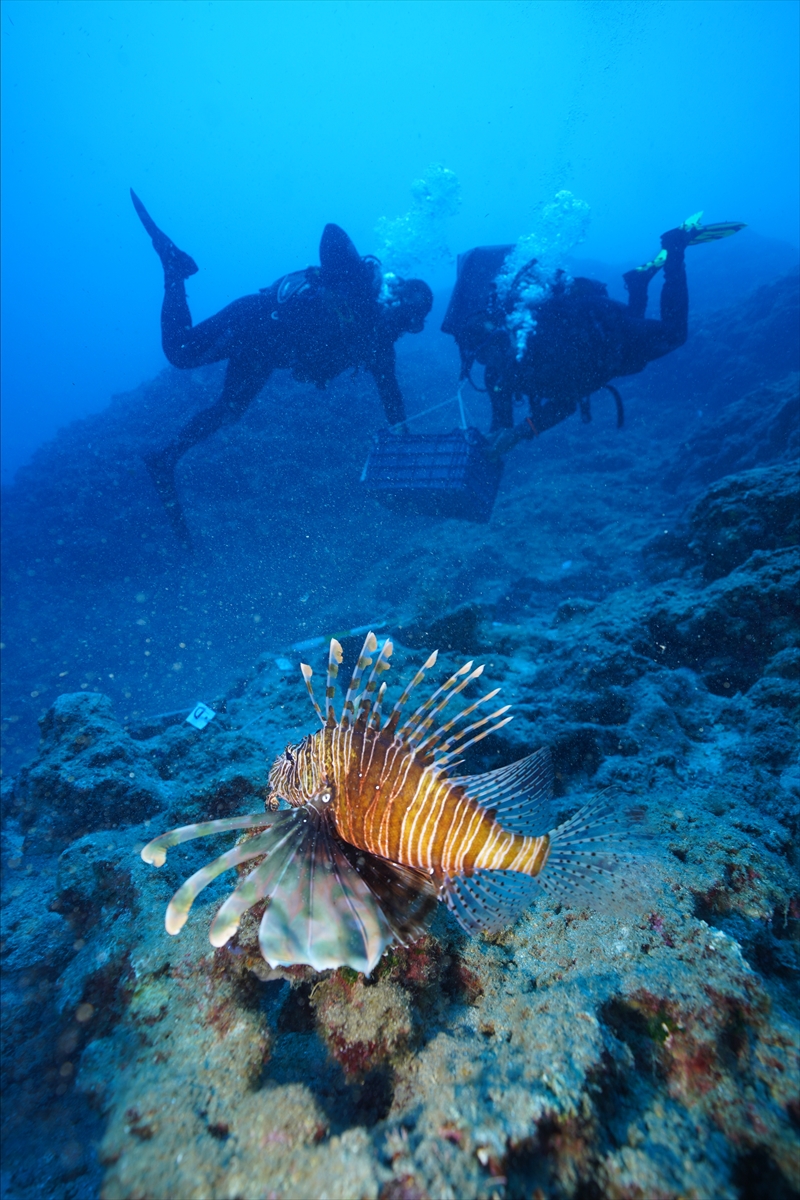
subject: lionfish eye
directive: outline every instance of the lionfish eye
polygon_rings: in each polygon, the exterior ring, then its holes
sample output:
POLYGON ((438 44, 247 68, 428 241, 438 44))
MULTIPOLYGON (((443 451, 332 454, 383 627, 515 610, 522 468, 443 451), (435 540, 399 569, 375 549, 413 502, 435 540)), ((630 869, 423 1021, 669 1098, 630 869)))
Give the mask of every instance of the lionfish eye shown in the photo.
POLYGON ((285 756, 289 763, 294 764, 295 760, 290 750, 287 748, 285 751, 285 756))

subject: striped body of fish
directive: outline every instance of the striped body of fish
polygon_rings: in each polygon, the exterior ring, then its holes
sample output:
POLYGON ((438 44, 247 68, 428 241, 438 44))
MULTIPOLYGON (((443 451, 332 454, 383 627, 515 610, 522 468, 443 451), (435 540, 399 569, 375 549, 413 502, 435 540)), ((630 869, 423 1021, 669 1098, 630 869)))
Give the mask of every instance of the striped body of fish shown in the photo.
POLYGON ((224 945, 237 929, 243 914, 260 901, 267 901, 259 932, 261 953, 272 966, 306 963, 318 969, 346 965, 369 973, 391 942, 407 943, 424 933, 437 902, 443 900, 468 932, 497 929, 513 921, 529 903, 540 884, 563 902, 593 903, 602 892, 623 892, 628 885, 622 868, 631 860, 607 804, 590 804, 568 822, 547 832, 552 784, 549 754, 543 749, 507 767, 476 776, 458 776, 452 768, 465 749, 509 722, 508 705, 466 723, 468 718, 497 695, 497 688, 443 721, 439 715, 484 669, 467 662, 404 720, 405 704, 438 657, 434 652, 400 696, 384 725, 382 711, 392 643, 387 640, 376 657, 377 641, 370 632, 364 644, 338 719, 333 705, 342 646, 331 640, 324 713, 313 696, 311 667, 300 665, 322 728, 279 756, 271 768, 266 812, 183 827, 155 839, 141 852, 144 860, 162 866, 168 848, 191 838, 237 829, 257 831, 188 879, 167 907, 166 928, 172 934, 180 931, 197 894, 224 870, 259 859, 217 913, 209 933, 212 945, 224 945), (281 798, 291 809, 277 812, 281 798))

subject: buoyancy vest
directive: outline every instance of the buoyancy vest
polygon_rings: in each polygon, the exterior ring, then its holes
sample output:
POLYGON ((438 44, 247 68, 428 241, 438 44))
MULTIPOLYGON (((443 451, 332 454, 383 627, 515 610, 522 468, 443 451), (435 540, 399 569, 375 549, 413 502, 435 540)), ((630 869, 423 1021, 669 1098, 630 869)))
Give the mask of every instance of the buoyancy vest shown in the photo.
POLYGON ((313 382, 319 388, 350 367, 354 367, 369 357, 369 333, 376 326, 377 304, 373 296, 353 294, 324 282, 319 267, 309 267, 304 270, 287 274, 269 288, 261 289, 262 293, 274 296, 275 307, 271 317, 280 324, 290 369, 295 379, 302 382, 313 382))

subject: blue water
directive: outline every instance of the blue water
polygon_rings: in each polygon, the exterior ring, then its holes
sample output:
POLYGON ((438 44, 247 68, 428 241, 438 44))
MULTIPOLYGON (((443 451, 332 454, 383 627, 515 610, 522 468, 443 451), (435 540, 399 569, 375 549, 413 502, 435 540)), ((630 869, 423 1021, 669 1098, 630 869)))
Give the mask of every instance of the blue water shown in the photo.
MULTIPOLYGON (((535 207, 565 186, 590 205, 592 218, 584 255, 609 264, 642 262, 655 251, 654 236, 702 207, 709 219, 743 219, 759 236, 797 243, 797 5, 791 2, 646 4, 630 3, 276 3, 272 4, 26 3, 3 4, 3 477, 7 482, 35 448, 69 421, 105 407, 110 396, 150 378, 163 366, 158 329, 160 269, 129 207, 128 188, 134 186, 164 228, 202 266, 189 291, 195 320, 315 259, 323 223, 334 220, 348 231, 363 254, 377 251, 376 222, 408 211, 410 184, 434 161, 452 169, 461 181, 463 203, 447 231, 452 250, 511 241, 528 232, 535 207)), ((432 283, 446 288, 453 272, 440 264, 432 283)))
MULTIPOLYGON (((532 669, 509 629, 546 631, 639 588, 706 585, 718 578, 686 531, 686 514, 708 487, 739 472, 786 463, 796 443, 798 197, 798 45, 800 5, 793 0, 671 3, 457 0, 214 2, 4 0, 2 7, 2 249, 3 711, 4 861, 10 896, 28 855, 50 904, 60 854, 108 826, 125 830, 141 821, 91 807, 65 827, 20 815, 17 798, 59 695, 104 693, 123 734, 161 758, 172 753, 184 717, 199 701, 252 723, 261 719, 252 688, 262 671, 293 673, 303 655, 319 667, 325 637, 340 634, 351 666, 364 627, 392 633, 415 661, 431 628, 455 654, 497 644, 532 721, 526 680, 532 669), (621 383, 627 423, 618 431, 609 394, 595 396, 591 425, 573 416, 508 454, 492 519, 480 525, 384 509, 366 492, 360 477, 385 415, 372 377, 344 372, 321 391, 278 370, 240 419, 203 440, 180 461, 176 483, 194 549, 179 546, 143 462, 221 393, 224 364, 182 371, 168 364, 161 346, 162 269, 129 199, 132 186, 159 225, 201 268, 186 283, 194 323, 318 260, 323 226, 334 221, 387 272, 422 277, 435 297, 424 331, 397 340, 397 372, 413 434, 449 432, 463 421, 487 435, 491 416, 487 394, 460 384, 457 346, 439 329, 455 282, 457 256, 476 246, 521 244, 553 268, 605 282, 611 297, 626 302, 622 273, 656 255, 660 234, 702 209, 705 221, 743 221, 747 228, 729 239, 687 250, 688 343, 621 383)), ((10 970, 12 994, 40 986, 42 1024, 23 1036, 33 1050, 9 1076, 31 1125, 31 1162, 53 1136, 55 1166, 38 1181, 20 1153, 0 1179, 0 1197, 98 1196, 103 1118, 77 1100, 68 1136, 57 1133, 72 1098, 73 1069, 55 1078, 66 1052, 40 1049, 68 1035, 48 1008, 67 960, 10 970)), ((765 666, 724 645, 701 660, 674 658, 675 677, 693 670, 713 697, 724 696, 728 672, 746 692, 765 666)), ((797 534, 739 527, 734 504, 729 544, 778 554, 797 534)), ((568 793, 618 755, 606 747, 597 759, 565 757, 559 788, 568 793)), ((798 644, 797 614, 787 616, 775 650, 798 644)), ((234 747, 227 805, 241 805, 234 747)), ((198 796, 213 763, 192 759, 198 796)), ((648 316, 657 318, 661 276, 651 283, 648 316)), ((44 925, 8 944, 33 943, 50 935, 44 925)), ((564 678, 584 672, 578 641, 564 678)), ((763 769, 782 779, 791 768, 779 759, 763 769)), ((289 726, 310 716, 289 706, 289 726)), ((734 547, 728 572, 748 557, 734 547)), ((127 975, 106 984, 121 996, 127 975)))

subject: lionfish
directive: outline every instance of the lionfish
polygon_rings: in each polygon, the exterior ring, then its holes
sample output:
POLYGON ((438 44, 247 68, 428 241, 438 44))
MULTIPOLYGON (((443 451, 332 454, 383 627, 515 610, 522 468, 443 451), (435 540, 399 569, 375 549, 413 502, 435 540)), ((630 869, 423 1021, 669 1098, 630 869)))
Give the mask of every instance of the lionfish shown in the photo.
POLYGON ((510 765, 478 775, 458 775, 452 770, 466 749, 511 721, 508 704, 466 725, 464 721, 500 692, 498 687, 439 724, 444 710, 484 669, 467 662, 403 720, 405 704, 438 658, 434 651, 406 687, 383 725, 382 714, 392 643, 387 638, 373 663, 378 639, 368 633, 337 720, 334 699, 342 648, 334 638, 330 642, 324 715, 313 693, 311 667, 300 667, 322 728, 280 754, 270 769, 266 811, 184 826, 154 839, 141 851, 143 860, 160 868, 169 848, 188 840, 234 830, 257 830, 190 877, 175 894, 167 908, 165 924, 170 935, 179 933, 198 894, 224 871, 258 859, 217 912, 210 929, 210 944, 220 948, 236 933, 244 913, 266 900, 259 931, 260 952, 271 967, 307 964, 317 970, 345 966, 370 974, 390 943, 408 944, 426 931, 438 901, 443 901, 468 933, 499 930, 516 920, 540 886, 563 903, 594 903, 604 889, 617 893, 628 885, 620 870, 629 860, 607 804, 595 800, 558 827, 545 832, 552 793, 552 770, 547 749, 538 751, 510 765), (280 797, 290 809, 278 811, 280 797))

